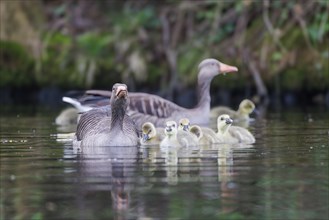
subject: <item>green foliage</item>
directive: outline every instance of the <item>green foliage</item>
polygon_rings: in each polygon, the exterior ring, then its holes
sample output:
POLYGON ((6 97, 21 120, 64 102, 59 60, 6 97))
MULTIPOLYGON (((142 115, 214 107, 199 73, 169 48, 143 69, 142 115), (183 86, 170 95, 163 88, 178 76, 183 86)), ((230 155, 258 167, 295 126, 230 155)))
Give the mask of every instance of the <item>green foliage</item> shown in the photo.
POLYGON ((95 32, 87 32, 83 34, 79 36, 78 36, 77 40, 78 46, 83 54, 91 58, 100 58, 103 56, 109 55, 106 52, 107 46, 111 43, 113 43, 113 37, 109 34, 108 33, 104 34, 99 34, 95 32))
POLYGON ((303 80, 305 71, 301 71, 298 69, 292 68, 290 68, 280 75, 281 83, 282 87, 289 90, 300 89, 303 84, 303 80))
POLYGON ((301 1, 271 1, 268 10, 269 24, 265 22, 265 8, 263 3, 252 1, 236 1, 232 2, 218 1, 164 1, 157 5, 150 1, 137 2, 129 0, 108 3, 100 0, 93 4, 88 2, 78 1, 76 7, 80 9, 84 15, 84 20, 74 13, 66 2, 59 0, 56 5, 45 3, 49 8, 50 17, 54 17, 53 23, 63 22, 61 28, 44 32, 42 57, 34 61, 21 46, 2 42, 0 86, 11 85, 17 86, 38 84, 39 86, 54 85, 66 88, 80 88, 95 87, 108 88, 114 82, 123 81, 131 85, 144 85, 158 87, 159 81, 170 78, 171 71, 167 48, 176 53, 175 68, 183 87, 195 85, 196 81, 198 62, 207 57, 214 57, 225 63, 238 66, 240 72, 224 77, 219 77, 213 81, 213 86, 234 89, 254 84, 248 67, 242 58, 244 51, 250 51, 249 57, 259 69, 262 78, 267 86, 273 86, 273 79, 280 78, 281 89, 324 89, 329 86, 328 73, 328 38, 329 34, 328 13, 328 4, 320 1, 301 8, 301 1), (80 21, 91 24, 86 28, 74 25, 80 21), (297 54, 295 60, 285 62, 293 52, 297 54), (166 32, 164 26, 166 22, 170 29, 166 32), (295 12, 300 16, 301 22, 296 19, 295 12))
POLYGON ((46 36, 44 52, 43 52, 41 60, 40 59, 41 66, 38 72, 36 72, 38 84, 42 86, 49 85, 56 85, 65 87, 66 84, 68 88, 69 87, 77 87, 82 86, 82 79, 77 72, 75 68, 75 63, 72 55, 73 51, 72 42, 72 37, 58 33, 54 33, 46 36))
POLYGON ((9 85, 16 86, 24 86, 34 84, 35 78, 34 79, 33 59, 22 46, 18 43, 10 41, 0 41, 0 47, 1 51, 0 58, 0 87, 9 85))
POLYGON ((328 11, 324 11, 323 13, 316 14, 312 23, 308 26, 307 30, 310 38, 313 43, 315 45, 323 40, 324 36, 328 36, 329 32, 329 25, 328 20, 329 13, 328 11))
POLYGON ((43 215, 42 212, 37 212, 30 218, 33 220, 42 220, 43 219, 43 215))
POLYGON ((219 43, 223 40, 229 36, 231 35, 234 30, 234 25, 233 23, 229 23, 224 25, 223 26, 220 30, 219 28, 216 34, 211 36, 210 39, 211 42, 214 43, 219 43))

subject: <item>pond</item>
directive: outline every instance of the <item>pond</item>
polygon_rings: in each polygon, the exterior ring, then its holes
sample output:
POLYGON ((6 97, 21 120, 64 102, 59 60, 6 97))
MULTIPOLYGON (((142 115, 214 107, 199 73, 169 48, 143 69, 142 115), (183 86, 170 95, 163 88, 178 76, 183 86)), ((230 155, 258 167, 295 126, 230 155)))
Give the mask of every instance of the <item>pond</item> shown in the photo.
POLYGON ((16 107, 1 108, 0 150, 1 154, 1 182, 0 219, 169 219, 328 219, 329 195, 328 174, 329 118, 328 108, 304 108, 269 111, 262 117, 257 118, 249 126, 249 130, 256 136, 256 143, 250 146, 215 145, 211 147, 198 149, 162 150, 157 147, 131 148, 109 148, 101 149, 93 154, 83 155, 75 152, 70 141, 55 136, 66 131, 54 125, 54 119, 60 110, 42 107, 16 107))

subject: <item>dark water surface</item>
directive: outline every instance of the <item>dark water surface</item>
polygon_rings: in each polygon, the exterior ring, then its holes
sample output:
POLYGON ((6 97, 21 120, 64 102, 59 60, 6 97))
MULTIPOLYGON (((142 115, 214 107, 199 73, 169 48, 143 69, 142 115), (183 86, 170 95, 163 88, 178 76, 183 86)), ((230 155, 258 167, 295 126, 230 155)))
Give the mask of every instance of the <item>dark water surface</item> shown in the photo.
POLYGON ((268 113, 250 124, 249 129, 256 137, 256 144, 249 146, 235 146, 219 145, 197 149, 186 149, 161 151, 159 147, 139 148, 100 148, 83 155, 75 153, 70 142, 55 137, 64 131, 52 123, 59 111, 40 108, 15 108, 1 109, 0 151, 1 155, 1 184, 0 219, 177 219, 317 219, 328 219, 329 196, 328 171, 329 127, 329 116, 328 109, 297 109, 268 113))

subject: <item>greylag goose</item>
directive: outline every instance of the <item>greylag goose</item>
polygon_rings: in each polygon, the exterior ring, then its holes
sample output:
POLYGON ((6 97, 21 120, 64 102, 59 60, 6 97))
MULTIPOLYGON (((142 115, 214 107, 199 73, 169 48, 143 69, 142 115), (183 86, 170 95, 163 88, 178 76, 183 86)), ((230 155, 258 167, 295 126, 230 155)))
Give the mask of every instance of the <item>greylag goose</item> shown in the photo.
POLYGON ((193 147, 197 146, 198 141, 196 136, 192 134, 189 132, 182 130, 178 130, 177 123, 174 121, 168 121, 166 122, 165 133, 165 138, 161 141, 160 146, 160 147, 164 148, 165 147, 193 147))
POLYGON ((153 123, 149 122, 145 122, 142 126, 142 136, 140 139, 141 146, 142 145, 156 145, 160 144, 161 140, 164 138, 164 134, 163 129, 157 128, 155 127, 153 123))
POLYGON ((254 111, 255 107, 254 103, 250 100, 248 99, 244 99, 240 104, 238 109, 239 110, 235 111, 228 107, 220 106, 212 108, 210 112, 210 117, 213 118, 219 118, 217 117, 223 114, 228 114, 232 120, 233 119, 235 121, 247 121, 250 119, 249 115, 254 111))
POLYGON ((131 118, 125 113, 128 105, 128 95, 127 86, 124 84, 115 83, 113 87, 112 92, 112 97, 110 101, 110 106, 107 106, 96 108, 82 114, 77 126, 76 136, 74 141, 75 145, 81 146, 133 146, 137 145, 139 140, 138 131, 135 124, 131 118))
POLYGON ((231 119, 229 115, 225 114, 218 116, 217 122, 218 130, 217 135, 222 138, 224 139, 224 143, 241 143, 250 144, 255 143, 255 139, 253 135, 246 129, 238 126, 232 126, 233 120, 231 119))
MULTIPOLYGON (((210 103, 211 99, 210 94, 210 85, 213 78, 218 75, 238 71, 237 67, 227 65, 215 59, 205 59, 199 64, 198 69, 199 69, 197 90, 198 94, 198 103, 193 109, 187 109, 156 95, 144 93, 130 93, 130 102, 128 110, 128 113, 133 119, 139 128, 145 122, 151 122, 156 126, 161 126, 170 120, 178 121, 180 119, 185 117, 190 119, 193 124, 209 124, 210 103)), ((91 90, 86 92, 86 95, 98 95, 108 97, 110 97, 109 92, 105 91, 91 90)))

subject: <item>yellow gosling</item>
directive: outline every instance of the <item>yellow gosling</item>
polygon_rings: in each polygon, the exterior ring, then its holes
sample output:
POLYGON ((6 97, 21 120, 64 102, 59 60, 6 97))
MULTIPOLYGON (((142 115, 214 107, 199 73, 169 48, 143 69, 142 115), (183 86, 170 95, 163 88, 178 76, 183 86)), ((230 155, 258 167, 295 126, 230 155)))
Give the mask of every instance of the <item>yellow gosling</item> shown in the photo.
POLYGON ((230 118, 234 120, 235 121, 248 121, 250 118, 250 114, 254 111, 255 107, 255 105, 252 101, 248 99, 245 99, 240 103, 239 108, 236 112, 228 107, 221 106, 212 108, 210 113, 210 117, 212 118, 216 118, 220 115, 226 114, 230 116, 230 118))

